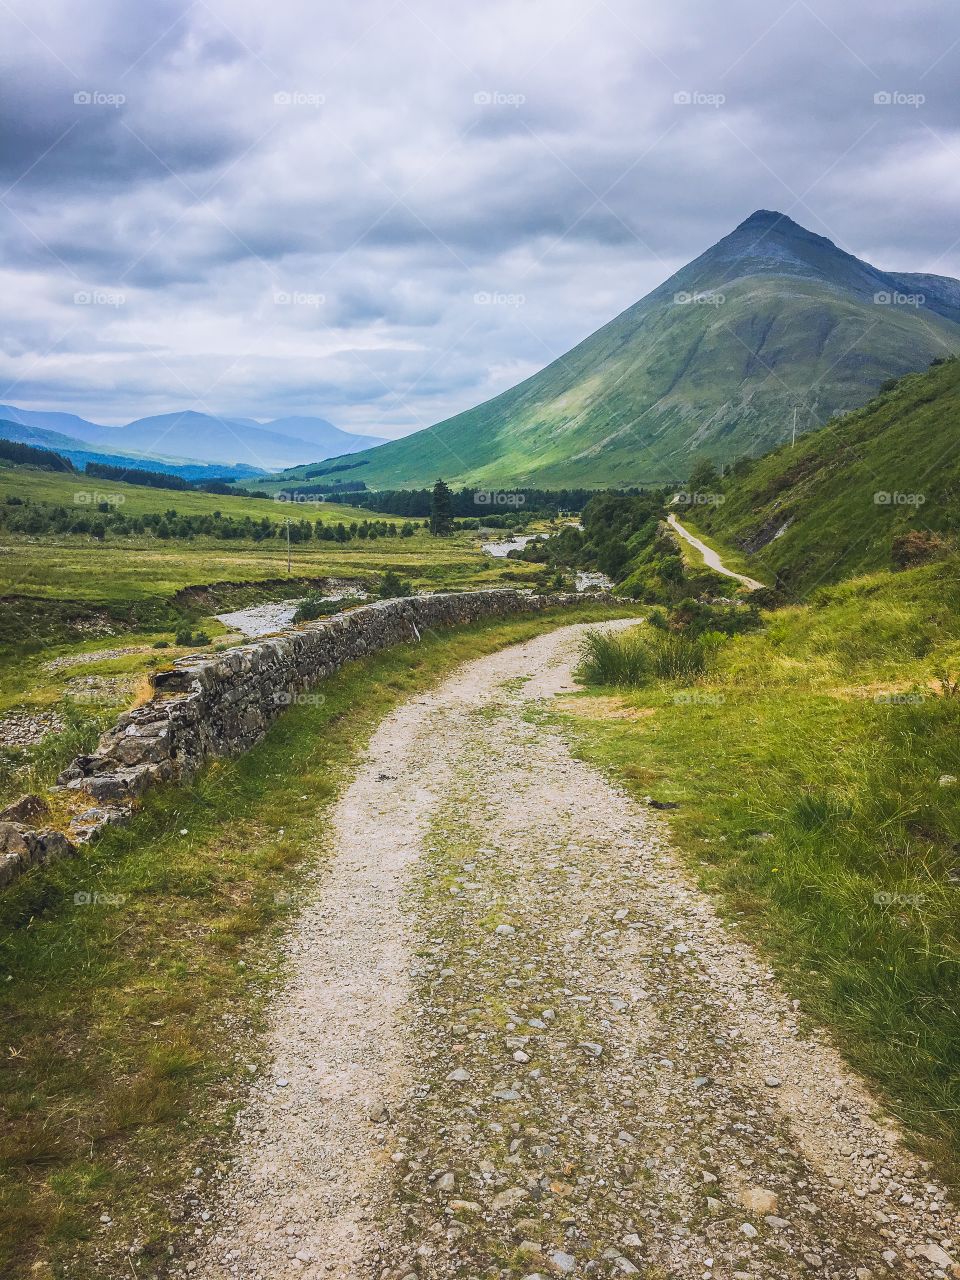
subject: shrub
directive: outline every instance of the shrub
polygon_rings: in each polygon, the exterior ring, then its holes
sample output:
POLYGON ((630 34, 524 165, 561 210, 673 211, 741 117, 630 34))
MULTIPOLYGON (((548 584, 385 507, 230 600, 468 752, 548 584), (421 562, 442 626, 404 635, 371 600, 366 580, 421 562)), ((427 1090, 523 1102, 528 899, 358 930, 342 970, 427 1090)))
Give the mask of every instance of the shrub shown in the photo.
POLYGON ((636 629, 621 635, 609 632, 591 632, 583 640, 578 676, 587 684, 640 687, 655 679, 686 683, 705 675, 712 669, 718 650, 727 638, 716 631, 693 635, 686 632, 655 629, 645 634, 636 629))
POLYGON ((720 632, 706 631, 700 634, 668 630, 651 635, 648 643, 650 664, 653 675, 657 678, 687 682, 705 675, 713 666, 717 653, 725 638, 720 632))
POLYGON ((764 586, 752 591, 750 598, 751 604, 756 608, 771 611, 784 606, 787 602, 783 593, 777 587, 764 586))
POLYGON ((208 645, 211 642, 209 637, 204 631, 198 631, 193 634, 189 628, 184 627, 177 630, 175 637, 175 645, 182 647, 195 647, 208 645))
POLYGON ((332 615, 361 602, 358 598, 329 599, 317 593, 312 593, 301 601, 297 607, 293 617, 293 623, 299 623, 309 621, 332 615))
POLYGON ((397 598, 412 594, 412 583, 404 581, 394 570, 387 570, 380 584, 379 593, 381 599, 397 598))
POLYGON ((743 604, 711 604, 690 598, 679 602, 670 612, 669 623, 672 630, 683 630, 692 635, 699 635, 708 631, 719 632, 729 636, 757 629, 762 621, 759 611, 753 603, 743 604))
POLYGON ((947 544, 938 534, 927 530, 910 530, 905 533, 895 536, 892 542, 891 555, 895 568, 901 570, 917 566, 937 558, 947 549, 947 544))

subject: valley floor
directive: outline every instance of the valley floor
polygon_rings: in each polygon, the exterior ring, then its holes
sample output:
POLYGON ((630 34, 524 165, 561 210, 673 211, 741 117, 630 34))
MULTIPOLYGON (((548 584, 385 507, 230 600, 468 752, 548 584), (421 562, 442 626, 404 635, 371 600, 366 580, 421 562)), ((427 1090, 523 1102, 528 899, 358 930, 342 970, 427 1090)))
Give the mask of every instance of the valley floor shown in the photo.
POLYGON ((272 1006, 268 1063, 237 1123, 231 1171, 195 1223, 195 1248, 180 1257, 180 1272, 197 1280, 343 1277, 604 1276, 740 1280, 817 1275, 847 1279, 955 1274, 941 1246, 960 1240, 960 1221, 931 1169, 908 1152, 862 1081, 848 1070, 825 1038, 810 1033, 765 966, 725 923, 674 857, 662 820, 592 765, 574 758, 561 731, 546 718, 555 695, 569 692, 583 625, 569 626, 466 664, 435 690, 414 697, 384 719, 334 813, 333 857, 307 879, 286 946, 289 979, 272 1006))

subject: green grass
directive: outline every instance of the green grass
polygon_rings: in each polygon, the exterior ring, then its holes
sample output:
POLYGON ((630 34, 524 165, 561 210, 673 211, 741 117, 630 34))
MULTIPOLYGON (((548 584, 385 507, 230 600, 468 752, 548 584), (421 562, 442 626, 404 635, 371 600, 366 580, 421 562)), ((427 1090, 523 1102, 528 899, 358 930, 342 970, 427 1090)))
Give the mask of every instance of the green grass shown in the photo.
POLYGON ((831 1029, 847 1058, 873 1081, 903 1120, 938 1146, 954 1179, 960 1179, 960 1044, 955 1021, 960 988, 960 784, 960 760, 960 697, 943 696, 937 673, 960 674, 960 567, 956 560, 898 575, 878 574, 824 591, 814 607, 795 607, 770 616, 765 631, 735 637, 722 646, 716 670, 690 687, 667 680, 619 694, 628 712, 617 719, 591 714, 592 691, 578 699, 582 709, 566 721, 579 753, 616 774, 639 794, 680 805, 669 815, 677 847, 736 924, 769 957, 805 1012, 831 1029))
POLYGON ((91 477, 80 471, 72 474, 42 471, 26 467, 0 465, 0 504, 10 496, 32 501, 62 505, 81 514, 91 514, 90 494, 118 495, 122 502, 118 504, 126 515, 156 514, 174 508, 186 515, 209 514, 216 510, 238 519, 249 516, 257 520, 265 516, 275 520, 285 518, 321 518, 332 523, 376 518, 377 513, 340 503, 304 504, 282 504, 277 502, 231 495, 208 494, 200 491, 163 489, 91 477), (84 495, 78 502, 77 495, 84 495))
POLYGON ((68 1273, 105 1280, 132 1272, 124 1251, 135 1238, 144 1245, 134 1261, 136 1276, 157 1274, 176 1229, 177 1194, 195 1166, 202 1168, 201 1184, 214 1174, 233 1110, 244 1097, 249 1065, 258 1061, 262 1005, 277 974, 278 937, 301 900, 303 874, 326 856, 327 814, 340 784, 380 718, 406 696, 435 682, 459 663, 570 621, 609 615, 597 606, 428 635, 419 646, 403 646, 346 669, 322 685, 323 703, 290 709, 256 748, 238 760, 214 763, 190 786, 153 792, 131 826, 112 831, 79 858, 30 872, 0 898, 0 967, 4 1049, 0 1071, 5 1106, 0 1135, 0 1274, 43 1280, 68 1273), (75 904, 77 894, 101 895, 98 902, 75 904))
POLYGON ((648 683, 651 677, 649 649, 638 631, 632 629, 627 635, 618 635, 604 632, 592 632, 583 638, 577 676, 588 684, 622 687, 638 687, 648 683))
MULTIPOLYGON (((110 539, 101 545, 76 536, 29 541, 6 538, 0 558, 0 595, 25 595, 36 599, 69 600, 104 606, 120 606, 169 599, 179 590, 194 585, 282 580, 286 577, 287 547, 276 540, 260 544, 199 539, 161 543, 154 539, 110 539)), ((371 545, 360 540, 345 544, 310 542, 292 548, 291 558, 293 578, 346 577, 373 578, 391 568, 425 586, 494 580, 503 574, 502 564, 515 574, 515 562, 501 561, 499 567, 466 533, 438 540, 424 533, 411 538, 380 539, 371 545)))
POLYGON ((45 735, 38 744, 23 750, 0 749, 0 806, 9 803, 25 793, 43 791, 54 783, 58 775, 76 756, 93 750, 100 735, 117 716, 117 708, 82 705, 66 696, 57 709, 62 727, 45 735))
MULTIPOLYGON (((287 548, 284 539, 226 541, 200 536, 187 540, 109 534, 103 543, 75 534, 33 536, 1 532, 0 537, 0 595, 119 608, 166 600, 185 587, 213 583, 254 583, 287 578, 287 548)), ((392 569, 424 586, 483 580, 517 573, 514 562, 493 563, 468 532, 438 539, 420 529, 410 538, 355 539, 345 544, 315 541, 292 545, 290 577, 358 576, 372 578, 392 569)), ((24 467, 0 468, 0 504, 9 496, 36 503, 56 503, 73 510, 75 493, 95 491, 123 496, 123 514, 133 516, 175 509, 185 515, 221 513, 225 516, 282 519, 287 515, 330 523, 375 520, 377 513, 338 504, 290 505, 246 498, 163 490, 40 471, 24 467)), ((90 505, 77 505, 78 514, 90 515, 90 505)))
POLYGON ((678 631, 653 630, 649 627, 641 627, 624 633, 594 632, 584 637, 578 674, 586 684, 625 687, 642 687, 656 680, 672 680, 680 684, 688 684, 704 676, 712 667, 723 638, 712 633, 691 635, 678 631))
POLYGON ((711 535, 729 545, 759 548, 747 562, 746 572, 771 580, 778 573, 786 590, 801 598, 821 584, 892 565, 891 549, 894 538, 910 531, 931 531, 954 541, 960 529, 960 360, 953 360, 924 372, 909 376, 859 410, 759 460, 745 476, 730 475, 723 485, 725 501, 716 507, 696 509, 691 530, 708 541, 711 535), (874 501, 877 494, 890 495, 890 502, 874 501))

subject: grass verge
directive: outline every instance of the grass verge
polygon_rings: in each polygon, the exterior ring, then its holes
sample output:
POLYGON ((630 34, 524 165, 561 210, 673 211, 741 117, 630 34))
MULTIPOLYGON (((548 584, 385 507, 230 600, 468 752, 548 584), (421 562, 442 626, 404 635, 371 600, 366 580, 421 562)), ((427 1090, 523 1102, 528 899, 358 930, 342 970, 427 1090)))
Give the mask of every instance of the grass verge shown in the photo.
POLYGON ((564 703, 575 748, 583 757, 611 771, 638 795, 679 805, 668 814, 677 845, 708 889, 777 969, 784 983, 812 1017, 830 1028, 849 1061, 878 1085, 896 1113, 914 1130, 936 1143, 954 1182, 960 1173, 960 1048, 956 1020, 960 986, 960 697, 945 695, 937 674, 960 671, 957 568, 956 563, 899 575, 879 574, 823 592, 813 607, 784 610, 770 617, 763 632, 733 637, 720 652, 717 669, 692 686, 665 681, 618 693, 618 712, 611 716, 610 685, 564 703))
POLYGON ((446 632, 350 666, 322 685, 322 701, 290 709, 256 748, 238 760, 213 763, 188 787, 162 789, 149 796, 133 825, 110 833, 81 857, 27 875, 0 899, 0 974, 4 1044, 0 1080, 5 1103, 0 1134, 0 1274, 13 1277, 161 1276, 180 1215, 181 1192, 188 1181, 197 1191, 219 1160, 232 1113, 257 1062, 257 1036, 267 995, 277 977, 278 941, 287 915, 296 910, 301 871, 325 855, 325 815, 352 763, 383 714, 410 694, 437 681, 458 664, 562 624, 610 615, 608 609, 591 606, 446 632))

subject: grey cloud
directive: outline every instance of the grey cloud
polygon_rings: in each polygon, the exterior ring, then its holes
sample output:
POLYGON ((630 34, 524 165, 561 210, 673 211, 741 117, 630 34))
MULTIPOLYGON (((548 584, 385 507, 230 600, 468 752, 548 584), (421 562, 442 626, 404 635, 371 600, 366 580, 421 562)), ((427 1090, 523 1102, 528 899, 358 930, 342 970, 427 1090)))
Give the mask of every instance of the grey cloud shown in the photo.
POLYGON ((40 7, 10 0, 21 20, 0 8, 0 41, 10 53, 0 110, 0 186, 9 188, 0 263, 9 307, 0 338, 0 399, 118 421, 202 401, 220 412, 260 417, 316 411, 347 427, 393 435, 467 407, 543 365, 649 290, 759 207, 778 207, 852 251, 899 269, 960 273, 955 217, 960 143, 954 15, 938 0, 919 0, 907 11, 892 0, 852 0, 841 9, 815 0, 643 3, 615 0, 593 9, 575 0, 495 1, 467 11, 432 0, 367 0, 321 13, 307 0, 250 1, 94 0, 82 13, 62 0, 40 7), (86 285, 124 293, 121 307, 76 306, 72 295, 86 285), (524 295, 519 305, 476 305, 479 291, 524 295), (875 104, 880 90, 924 96, 920 105, 875 104), (123 94, 123 104, 73 102, 75 92, 123 94), (277 291, 324 296, 319 303, 275 304, 277 291))

